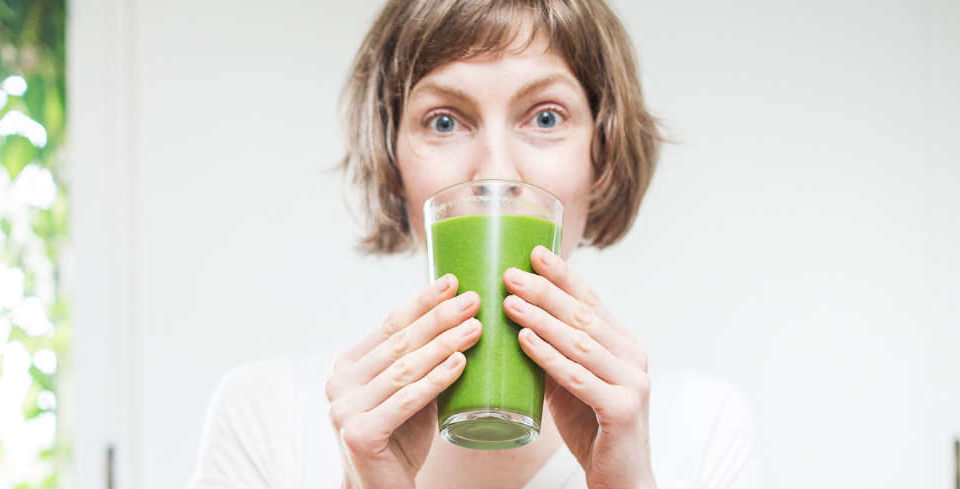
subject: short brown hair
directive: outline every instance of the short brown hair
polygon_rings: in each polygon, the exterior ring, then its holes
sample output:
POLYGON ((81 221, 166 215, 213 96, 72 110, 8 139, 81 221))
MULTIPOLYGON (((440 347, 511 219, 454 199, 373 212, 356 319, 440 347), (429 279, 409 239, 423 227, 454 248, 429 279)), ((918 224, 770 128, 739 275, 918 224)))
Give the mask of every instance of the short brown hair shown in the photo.
POLYGON ((522 23, 518 20, 533 17, 533 30, 527 45, 544 29, 552 51, 563 57, 586 91, 595 126, 591 154, 594 176, 583 244, 602 249, 619 241, 629 231, 652 177, 662 140, 657 123, 645 107, 632 46, 623 25, 603 0, 388 0, 365 38, 355 58, 341 100, 347 144, 346 154, 338 166, 360 189, 367 228, 356 249, 365 254, 387 254, 416 250, 405 207, 402 182, 396 156, 397 130, 404 105, 413 86, 433 69, 448 62, 506 50, 516 39, 522 23))

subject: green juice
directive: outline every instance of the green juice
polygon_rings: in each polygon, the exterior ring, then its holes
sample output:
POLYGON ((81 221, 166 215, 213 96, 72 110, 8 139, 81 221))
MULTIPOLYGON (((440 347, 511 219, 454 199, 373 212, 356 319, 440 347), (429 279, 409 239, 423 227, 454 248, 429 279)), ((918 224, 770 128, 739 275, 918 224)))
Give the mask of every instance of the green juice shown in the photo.
MULTIPOLYGON (((541 245, 555 251, 560 240, 558 231, 552 222, 534 217, 507 215, 478 215, 452 218, 432 224, 431 240, 435 278, 451 272, 459 279, 459 294, 471 289, 480 295, 481 306, 476 317, 483 325, 482 335, 478 342, 465 353, 467 359, 465 368, 460 378, 438 397, 438 411, 441 429, 446 418, 459 413, 494 408, 530 417, 539 426, 542 414, 544 373, 521 349, 517 337, 520 327, 506 316, 502 305, 507 293, 503 280, 503 272, 512 266, 532 273, 530 254, 534 247, 541 245)), ((522 427, 493 417, 481 419, 460 427, 459 436, 478 441, 474 448, 507 448, 524 444, 530 440, 497 445, 497 440, 510 440, 530 432, 522 427)))

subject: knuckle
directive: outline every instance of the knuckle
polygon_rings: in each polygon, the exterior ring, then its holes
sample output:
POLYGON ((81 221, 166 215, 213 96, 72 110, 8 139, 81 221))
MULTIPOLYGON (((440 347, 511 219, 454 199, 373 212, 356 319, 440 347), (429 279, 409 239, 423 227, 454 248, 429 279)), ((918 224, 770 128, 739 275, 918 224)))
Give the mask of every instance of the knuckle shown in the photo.
POLYGON ((623 402, 613 403, 610 408, 607 414, 607 417, 609 421, 618 425, 623 425, 627 423, 631 416, 631 410, 628 408, 631 403, 623 402))
POLYGON ((583 302, 592 308, 600 305, 600 300, 598 295, 592 287, 586 286, 585 288, 583 302))
POLYGON ((567 367, 567 359, 549 343, 541 338, 543 345, 544 343, 543 354, 546 362, 553 366, 553 368, 559 371, 564 371, 567 367))
POLYGON ((395 311, 391 311, 384 320, 381 327, 383 332, 387 335, 392 335, 402 329, 398 321, 398 313, 395 311))
POLYGON ((433 391, 438 392, 442 390, 446 387, 447 382, 445 381, 446 373, 442 371, 435 371, 426 376, 425 381, 432 392, 433 391))
POLYGON ((587 377, 586 373, 578 369, 575 369, 568 374, 568 380, 572 388, 579 390, 582 389, 586 386, 587 382, 587 377))
POLYGON ((649 363, 649 356, 646 350, 631 337, 621 345, 617 349, 624 357, 628 359, 631 365, 636 365, 645 375, 648 371, 649 363))
POLYGON ((334 358, 333 369, 335 371, 340 370, 348 362, 344 353, 340 353, 334 358))
POLYGON ((542 299, 545 294, 547 293, 550 282, 544 277, 538 274, 534 274, 530 283, 529 291, 534 299, 542 299))
POLYGON ((409 359, 406 357, 402 357, 395 361, 388 376, 391 383, 396 387, 403 387, 409 383, 412 373, 412 368, 409 359))
POLYGON ((640 368, 644 373, 648 372, 649 366, 649 359, 648 355, 644 349, 638 349, 639 351, 636 357, 638 364, 640 368))
POLYGON ((576 331, 574 334, 574 345, 575 351, 582 355, 588 355, 593 351, 592 340, 589 335, 582 331, 576 331))
POLYGON ((645 373, 638 377, 637 382, 637 387, 641 397, 645 399, 650 397, 649 396, 651 388, 651 381, 650 376, 645 373))
POLYGON ((432 357, 442 357, 447 356, 451 353, 458 350, 457 346, 457 341, 455 337, 456 332, 449 335, 442 335, 436 338, 431 346, 429 354, 432 357))
POLYGON ((459 311, 456 301, 458 299, 454 298, 446 301, 438 307, 434 308, 432 314, 432 319, 435 325, 448 325, 454 322, 457 318, 459 311))
POLYGON ((645 403, 645 396, 638 392, 637 394, 632 396, 624 396, 623 411, 624 421, 630 421, 636 419, 640 414, 645 403))
POLYGON ((414 389, 407 388, 397 392, 396 404, 401 413, 407 414, 415 412, 419 406, 419 398, 414 389))
POLYGON ((339 428, 343 426, 346 419, 346 415, 342 401, 335 401, 329 404, 329 416, 332 423, 335 428, 339 428))
POLYGON ((350 420, 342 429, 340 434, 343 445, 351 451, 355 453, 368 453, 373 450, 374 442, 367 429, 364 428, 363 424, 355 420, 350 420))
POLYGON ((409 334, 407 330, 403 329, 392 334, 389 341, 389 347, 390 351, 394 356, 396 358, 400 357, 406 353, 409 345, 409 334))
POLYGON ((421 310, 427 310, 435 305, 435 298, 438 294, 431 288, 430 288, 417 296, 416 301, 417 307, 421 310))
POLYGON ((640 412, 640 403, 636 400, 636 396, 618 396, 615 402, 608 403, 603 406, 600 414, 605 418, 607 422, 617 425, 627 425, 637 419, 640 412))
POLYGON ((583 302, 579 302, 573 315, 572 326, 581 331, 588 331, 592 324, 595 318, 595 314, 591 306, 583 302))
POLYGON ((436 351, 439 353, 448 354, 457 350, 463 336, 459 330, 460 329, 454 329, 449 331, 444 334, 439 336, 435 339, 436 351))
POLYGON ((561 289, 568 290, 574 290, 577 283, 575 278, 572 274, 569 266, 564 261, 556 265, 555 277, 553 280, 561 289))
POLYGON ((339 391, 339 383, 336 377, 330 376, 332 377, 328 378, 325 384, 325 395, 328 402, 331 402, 338 397, 339 391))

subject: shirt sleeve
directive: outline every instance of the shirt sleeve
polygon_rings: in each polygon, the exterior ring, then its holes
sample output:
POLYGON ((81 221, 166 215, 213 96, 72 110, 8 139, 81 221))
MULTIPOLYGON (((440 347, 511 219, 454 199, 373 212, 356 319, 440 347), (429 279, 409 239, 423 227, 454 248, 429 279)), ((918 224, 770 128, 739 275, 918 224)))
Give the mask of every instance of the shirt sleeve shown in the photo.
POLYGON ((741 392, 731 385, 724 382, 718 382, 715 386, 720 402, 705 445, 699 470, 697 487, 704 489, 761 489, 760 470, 755 445, 755 430, 749 401, 741 392))
POLYGON ((300 407, 296 400, 292 369, 289 361, 277 359, 250 364, 233 369, 221 379, 210 401, 198 451, 194 471, 187 485, 188 489, 282 489, 302 487, 303 419, 300 407))

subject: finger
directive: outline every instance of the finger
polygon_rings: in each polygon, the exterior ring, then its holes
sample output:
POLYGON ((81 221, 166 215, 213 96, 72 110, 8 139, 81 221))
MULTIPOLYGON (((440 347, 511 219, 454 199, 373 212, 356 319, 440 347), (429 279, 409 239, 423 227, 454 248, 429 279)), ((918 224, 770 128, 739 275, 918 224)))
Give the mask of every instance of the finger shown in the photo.
POLYGON ((529 328, 523 328, 519 334, 519 343, 526 354, 536 363, 541 366, 554 381, 593 409, 601 426, 613 427, 634 426, 647 411, 650 389, 649 376, 644 373, 639 375, 637 388, 608 384, 581 365, 567 358, 529 328))
POLYGON ((456 297, 448 299, 418 318, 406 327, 401 329, 379 344, 366 355, 356 361, 346 376, 353 379, 353 385, 365 384, 403 356, 423 346, 443 332, 460 324, 477 313, 480 303, 479 295, 473 291, 468 291, 456 297))
POLYGON ((572 361, 566 357, 528 328, 522 328, 518 336, 520 344, 525 353, 559 384, 596 411, 601 406, 614 394, 612 387, 582 365, 572 361))
POLYGON ((504 273, 504 282, 508 291, 529 303, 538 306, 557 319, 570 326, 587 334, 606 348, 618 355, 626 354, 628 349, 621 334, 610 328, 592 307, 567 293, 545 277, 515 268, 509 268, 504 273))
POLYGON ((444 301, 456 295, 458 288, 458 279, 452 274, 445 274, 420 291, 415 298, 388 314, 383 323, 347 352, 344 357, 348 361, 354 361, 360 358, 395 333, 408 325, 444 301))
POLYGON ((373 409, 353 417, 340 434, 348 445, 355 439, 360 441, 373 440, 386 440, 397 428, 422 409, 458 378, 462 372, 465 362, 464 353, 454 352, 421 379, 397 391, 384 402, 373 409))
POLYGON ((504 308, 509 318, 522 326, 530 329, 569 359, 581 365, 608 383, 618 385, 629 385, 636 376, 633 366, 622 360, 585 332, 571 327, 537 306, 529 303, 515 295, 509 295, 504 302, 504 308))
POLYGON ((536 246, 531 253, 531 261, 534 271, 548 280, 570 295, 594 309, 605 320, 606 324, 613 328, 619 333, 633 339, 632 334, 616 320, 599 298, 593 288, 573 274, 568 265, 564 260, 543 246, 536 246))
POLYGON ((531 253, 531 262, 535 272, 544 277, 572 296, 592 307, 600 305, 600 300, 594 291, 571 272, 565 261, 544 246, 536 246, 531 253))
POLYGON ((332 402, 330 406, 330 414, 335 426, 341 426, 344 421, 357 414, 374 408, 397 391, 422 378, 442 361, 456 351, 463 351, 476 343, 480 336, 481 330, 480 322, 473 317, 454 328, 446 331, 424 346, 397 360, 368 383, 332 402))

